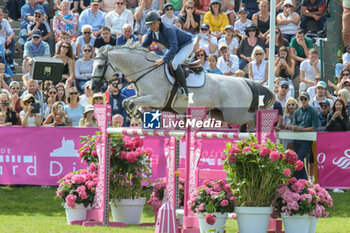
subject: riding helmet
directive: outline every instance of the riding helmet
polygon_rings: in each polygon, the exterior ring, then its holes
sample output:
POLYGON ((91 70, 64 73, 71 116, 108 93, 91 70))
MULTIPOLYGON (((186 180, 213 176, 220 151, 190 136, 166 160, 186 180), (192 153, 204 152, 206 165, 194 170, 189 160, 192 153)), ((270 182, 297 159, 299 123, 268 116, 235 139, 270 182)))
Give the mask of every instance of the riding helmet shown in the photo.
POLYGON ((160 21, 161 19, 160 14, 159 16, 158 12, 154 11, 151 11, 147 13, 145 17, 146 24, 149 24, 155 21, 160 21))

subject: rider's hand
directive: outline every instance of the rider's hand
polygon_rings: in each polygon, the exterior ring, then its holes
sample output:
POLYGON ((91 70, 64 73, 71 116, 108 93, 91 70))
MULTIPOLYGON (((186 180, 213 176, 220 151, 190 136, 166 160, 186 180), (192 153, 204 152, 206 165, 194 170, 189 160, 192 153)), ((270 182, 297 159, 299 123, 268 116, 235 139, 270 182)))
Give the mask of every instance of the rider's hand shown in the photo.
POLYGON ((159 59, 155 61, 154 65, 158 66, 164 63, 164 60, 163 59, 159 59))

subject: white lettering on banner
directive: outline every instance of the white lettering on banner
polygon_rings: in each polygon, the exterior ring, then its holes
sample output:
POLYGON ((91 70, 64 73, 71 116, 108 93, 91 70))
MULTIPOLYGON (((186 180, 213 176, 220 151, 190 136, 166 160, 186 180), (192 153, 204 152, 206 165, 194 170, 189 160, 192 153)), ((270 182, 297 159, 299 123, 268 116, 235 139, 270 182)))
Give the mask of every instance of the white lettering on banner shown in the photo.
POLYGON ((0 166, 0 175, 3 175, 3 166, 0 166))
MULTIPOLYGON (((57 176, 61 174, 63 169, 62 164, 56 161, 50 161, 50 176, 57 176), (59 166, 59 171, 55 173, 53 173, 53 165, 55 164, 59 166)), ((75 168, 74 169, 75 171, 75 168)))
POLYGON ((14 166, 13 167, 13 175, 17 174, 16 173, 15 170, 17 170, 15 169, 19 167, 16 165, 14 166))
POLYGON ((319 153, 317 156, 317 165, 318 169, 323 169, 324 167, 324 165, 323 165, 326 159, 326 155, 323 153, 319 153))
MULTIPOLYGON (((27 170, 27 174, 31 176, 35 176, 37 175, 36 162, 36 156, 28 156, 28 157, 32 157, 32 158, 34 157, 34 165, 32 166, 28 166, 26 172, 27 170), (30 173, 30 169, 33 169, 32 173, 31 171, 30 173)), ((26 157, 25 155, 24 158, 26 157)))
POLYGON ((333 162, 333 164, 341 168, 342 169, 350 169, 350 149, 348 149, 344 151, 344 157, 342 157, 338 158, 340 159, 334 158, 332 162, 333 162))
POLYGON ((0 153, 3 154, 10 154, 11 153, 10 148, 0 148, 0 153))
POLYGON ((77 171, 76 170, 76 166, 75 168, 76 163, 74 161, 73 163, 73 172, 77 171))

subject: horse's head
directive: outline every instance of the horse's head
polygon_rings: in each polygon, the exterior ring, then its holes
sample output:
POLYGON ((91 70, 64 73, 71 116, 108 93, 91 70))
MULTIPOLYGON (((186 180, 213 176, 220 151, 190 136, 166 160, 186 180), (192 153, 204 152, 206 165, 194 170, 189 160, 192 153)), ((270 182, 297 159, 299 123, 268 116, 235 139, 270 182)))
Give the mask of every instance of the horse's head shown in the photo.
POLYGON ((113 68, 110 64, 108 58, 108 53, 109 49, 107 47, 103 47, 97 50, 97 52, 96 57, 94 61, 93 67, 92 78, 92 91, 95 93, 100 91, 103 81, 108 81, 108 79, 112 77, 113 73, 113 68))

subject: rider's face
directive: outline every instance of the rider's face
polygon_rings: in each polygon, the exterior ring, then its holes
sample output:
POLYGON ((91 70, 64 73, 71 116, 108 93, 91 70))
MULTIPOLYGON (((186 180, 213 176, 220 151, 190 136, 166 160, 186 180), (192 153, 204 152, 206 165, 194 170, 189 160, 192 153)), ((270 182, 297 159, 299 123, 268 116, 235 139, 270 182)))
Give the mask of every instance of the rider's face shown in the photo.
POLYGON ((149 24, 150 29, 155 32, 157 32, 158 31, 160 26, 160 22, 158 21, 153 21, 153 22, 149 24))

